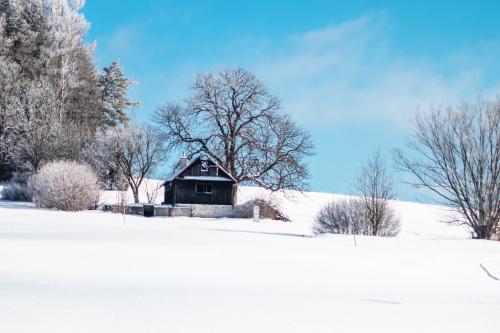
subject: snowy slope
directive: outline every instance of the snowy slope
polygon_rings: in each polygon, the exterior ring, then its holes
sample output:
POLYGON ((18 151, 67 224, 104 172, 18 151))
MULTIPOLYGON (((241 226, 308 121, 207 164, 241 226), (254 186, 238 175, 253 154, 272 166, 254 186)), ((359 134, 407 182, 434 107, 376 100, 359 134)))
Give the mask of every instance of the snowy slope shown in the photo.
MULTIPOLYGON (((30 208, 30 204, 0 202, 0 330, 4 332, 310 332, 497 332, 500 325, 500 281, 494 280, 500 266, 500 242, 470 240, 463 229, 438 222, 447 214, 441 207, 401 202, 393 203, 403 219, 403 234, 397 238, 358 237, 355 248, 352 236, 333 235, 310 237, 310 223, 317 209, 337 195, 309 193, 300 197, 276 198, 293 219, 291 223, 266 221, 259 223, 237 219, 147 218, 98 212, 67 213, 30 208)), ((255 197, 257 189, 243 188, 239 196, 240 201, 255 197)))
MULTIPOLYGON (((464 227, 458 226, 452 226, 444 222, 450 220, 451 211, 441 206, 399 201, 390 202, 402 221, 402 227, 399 237, 412 238, 466 238, 471 237, 469 233, 464 227)), ((335 194, 310 192, 299 193, 301 192, 288 191, 284 194, 280 193, 271 194, 263 189, 255 187, 241 187, 238 194, 238 198, 239 204, 255 198, 262 198, 270 200, 279 206, 289 217, 293 221, 297 223, 303 223, 305 228, 310 230, 315 216, 320 209, 329 202, 348 198, 348 196, 335 194)))

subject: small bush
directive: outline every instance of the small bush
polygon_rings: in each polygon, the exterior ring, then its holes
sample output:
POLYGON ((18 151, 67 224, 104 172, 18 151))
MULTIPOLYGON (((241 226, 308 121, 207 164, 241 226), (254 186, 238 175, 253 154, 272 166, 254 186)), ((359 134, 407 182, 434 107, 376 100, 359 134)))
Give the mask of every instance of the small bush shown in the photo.
POLYGON ((278 220, 288 222, 291 220, 270 200, 262 199, 254 199, 245 203, 239 207, 237 217, 242 218, 253 218, 253 206, 259 206, 260 210, 260 218, 266 219, 278 220))
POLYGON ((40 169, 30 180, 29 184, 33 195, 33 201, 37 207, 46 208, 53 208, 66 211, 76 211, 88 209, 97 204, 99 196, 99 183, 97 177, 90 167, 76 162, 66 161, 59 161, 47 164, 40 169))
POLYGON ((372 222, 370 211, 364 201, 359 199, 351 199, 332 202, 328 204, 319 211, 315 219, 313 230, 316 234, 326 233, 341 234, 372 235, 377 236, 390 237, 398 235, 400 222, 393 211, 389 206, 387 202, 384 205, 384 215, 377 227, 376 232, 372 222))
POLYGON ((365 210, 361 201, 357 200, 342 200, 329 203, 319 211, 315 219, 314 230, 316 234, 326 233, 341 234, 371 235, 371 231, 368 224, 366 222, 365 210))
POLYGON ((11 181, 7 183, 4 187, 2 191, 1 196, 4 200, 15 201, 21 201, 28 202, 32 200, 32 195, 27 183, 28 176, 26 175, 15 174, 11 180, 11 181))

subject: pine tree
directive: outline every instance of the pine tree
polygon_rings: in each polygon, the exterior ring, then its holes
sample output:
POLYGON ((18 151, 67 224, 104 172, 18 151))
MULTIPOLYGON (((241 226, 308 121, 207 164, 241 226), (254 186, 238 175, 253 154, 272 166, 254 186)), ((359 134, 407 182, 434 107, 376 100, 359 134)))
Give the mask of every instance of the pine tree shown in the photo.
POLYGON ((102 114, 105 120, 105 125, 108 127, 114 127, 120 124, 125 124, 129 121, 129 117, 124 113, 127 109, 139 107, 139 103, 128 99, 128 87, 136 82, 129 79, 124 75, 122 67, 120 65, 119 60, 114 60, 111 65, 104 68, 103 71, 99 76, 99 82, 100 94, 102 105, 102 114))

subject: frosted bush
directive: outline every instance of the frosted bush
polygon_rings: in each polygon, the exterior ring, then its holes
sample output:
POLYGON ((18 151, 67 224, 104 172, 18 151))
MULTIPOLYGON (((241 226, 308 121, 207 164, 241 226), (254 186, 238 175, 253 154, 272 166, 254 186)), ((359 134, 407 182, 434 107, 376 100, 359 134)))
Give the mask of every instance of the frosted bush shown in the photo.
POLYGON ((315 218, 314 231, 317 234, 325 233, 344 234, 371 235, 371 229, 366 217, 364 206, 360 200, 351 199, 353 200, 343 200, 330 202, 319 211, 315 218))
POLYGON ((254 206, 258 206, 259 210, 260 218, 266 219, 278 220, 288 222, 291 220, 280 209, 276 203, 269 199, 262 198, 258 198, 249 201, 243 204, 244 205, 239 205, 235 213, 235 217, 240 218, 252 218, 254 206))
POLYGON ((365 201, 361 199, 348 199, 329 203, 320 210, 316 216, 313 229, 316 234, 328 233, 339 234, 371 235, 385 237, 395 237, 399 232, 401 222, 387 202, 378 203, 379 212, 378 213, 379 219, 376 232, 374 232, 372 212, 371 205, 367 205, 365 201))
POLYGON ((45 165, 30 179, 30 186, 32 193, 33 201, 37 207, 46 208, 53 208, 66 211, 76 211, 88 209, 95 205, 98 201, 100 188, 98 178, 89 166, 70 161, 57 161, 45 165))

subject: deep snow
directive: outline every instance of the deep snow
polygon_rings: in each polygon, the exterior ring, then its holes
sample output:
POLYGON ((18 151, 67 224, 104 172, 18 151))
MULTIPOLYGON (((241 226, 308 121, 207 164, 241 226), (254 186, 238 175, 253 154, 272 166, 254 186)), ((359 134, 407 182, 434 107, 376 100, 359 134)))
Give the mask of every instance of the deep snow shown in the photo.
MULTIPOLYGON (((307 193, 274 198, 294 221, 290 223, 266 221, 255 223, 248 220, 176 218, 147 218, 96 212, 69 213, 35 209, 28 204, 0 202, 0 332, 365 332, 497 332, 500 325, 500 282, 494 278, 500 276, 500 242, 470 240, 465 229, 440 222, 449 214, 442 207, 403 202, 393 203, 403 220, 402 233, 396 238, 357 237, 357 248, 351 236, 330 235, 311 238, 310 225, 316 209, 338 195, 307 193)), ((241 202, 261 195, 256 188, 243 188, 239 194, 241 202)))

